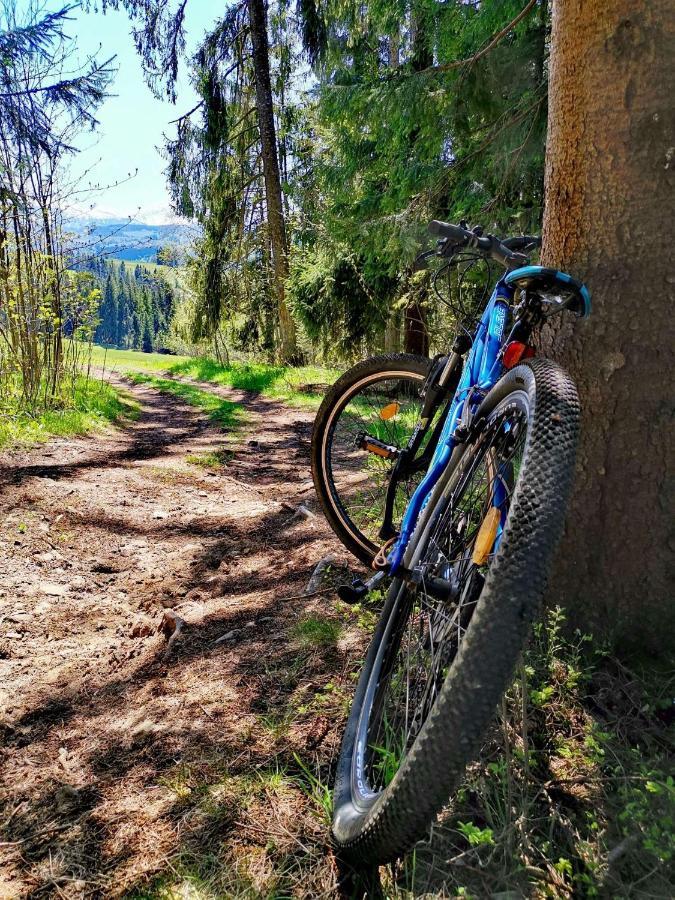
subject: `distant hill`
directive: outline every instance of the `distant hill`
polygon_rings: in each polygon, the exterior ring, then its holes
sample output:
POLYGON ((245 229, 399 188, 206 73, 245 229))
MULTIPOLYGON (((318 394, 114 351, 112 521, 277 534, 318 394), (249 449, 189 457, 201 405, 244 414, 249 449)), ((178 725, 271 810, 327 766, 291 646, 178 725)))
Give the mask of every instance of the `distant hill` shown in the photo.
POLYGON ((199 234, 199 230, 196 226, 179 222, 167 224, 155 225, 126 220, 74 218, 64 223, 64 230, 71 236, 69 241, 74 258, 103 256, 109 258, 133 261, 157 262, 157 254, 160 249, 168 249, 175 258, 175 265, 184 261, 185 251, 199 234))

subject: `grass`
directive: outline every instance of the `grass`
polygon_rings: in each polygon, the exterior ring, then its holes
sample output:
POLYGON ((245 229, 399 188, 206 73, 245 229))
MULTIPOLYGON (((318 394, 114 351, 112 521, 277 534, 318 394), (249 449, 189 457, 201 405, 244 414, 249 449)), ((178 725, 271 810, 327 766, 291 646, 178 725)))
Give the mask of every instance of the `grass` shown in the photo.
POLYGON ((59 403, 59 408, 37 410, 32 413, 22 409, 17 398, 4 399, 0 416, 0 448, 20 444, 31 444, 44 441, 55 436, 83 435, 124 418, 135 418, 138 414, 138 407, 132 399, 124 395, 106 383, 83 377, 76 378, 71 390, 66 393, 59 403))
POLYGON ((181 804, 180 825, 182 844, 180 852, 172 857, 168 868, 146 884, 125 892, 125 896, 141 900, 177 900, 188 897, 197 900, 212 900, 223 897, 239 900, 266 897, 318 896, 318 891, 312 890, 311 873, 318 856, 313 839, 323 830, 318 823, 308 830, 299 815, 289 828, 281 829, 277 817, 278 808, 288 805, 300 812, 305 804, 304 789, 284 767, 277 765, 259 769, 249 775, 222 773, 216 775, 201 761, 192 771, 184 766, 164 781, 181 804))
POLYGON ((293 635, 305 646, 317 646, 321 647, 334 646, 339 639, 342 629, 341 624, 331 619, 315 616, 308 616, 298 620, 293 629, 293 635))
POLYGON ((153 353, 146 353, 136 350, 122 350, 102 347, 94 344, 91 349, 91 365, 98 368, 105 367, 106 371, 116 371, 121 372, 138 370, 139 371, 164 372, 170 369, 173 365, 177 365, 189 360, 189 357, 175 356, 167 354, 153 353))
POLYGON ((258 721, 262 728, 266 730, 274 741, 278 741, 283 738, 287 737, 293 721, 293 714, 291 710, 286 710, 279 712, 274 712, 267 714, 258 716, 258 721))
POLYGON ((326 385, 332 383, 340 374, 338 370, 314 366, 292 367, 267 365, 259 363, 234 363, 228 366, 221 365, 212 359, 200 357, 173 362, 168 370, 174 375, 193 378, 200 381, 224 385, 235 389, 264 395, 293 406, 314 408, 319 406, 326 385))
POLYGON ((482 897, 495 893, 511 896, 552 897, 635 897, 666 898, 674 895, 671 870, 675 840, 675 784, 669 770, 669 745, 665 726, 672 711, 672 683, 662 674, 632 672, 598 648, 588 636, 566 634, 563 611, 554 610, 537 626, 517 679, 510 690, 478 761, 469 767, 465 782, 431 833, 431 840, 396 866, 382 871, 385 896, 410 897, 426 892, 442 896, 482 897))
POLYGON ((293 780, 311 800, 315 811, 328 829, 332 819, 333 795, 332 790, 321 777, 320 773, 316 775, 298 754, 294 754, 294 758, 300 770, 293 780))
POLYGON ((206 413, 211 420, 220 427, 231 432, 237 431, 245 424, 247 417, 242 405, 198 388, 192 384, 140 373, 130 373, 131 380, 136 384, 147 384, 161 392, 170 394, 206 413))
POLYGON ((197 454, 187 454, 186 461, 191 464, 210 470, 218 470, 224 467, 231 461, 233 454, 232 450, 223 449, 219 449, 214 451, 197 454))
POLYGON ((94 344, 92 348, 92 366, 123 372, 162 372, 173 376, 211 383, 266 396, 296 407, 317 408, 322 398, 325 385, 332 383, 340 374, 339 370, 313 366, 296 367, 278 366, 259 363, 233 363, 225 366, 208 357, 185 357, 131 350, 106 349, 94 344))
POLYGON ((107 261, 112 267, 119 271, 123 262, 128 272, 132 273, 137 264, 151 274, 156 276, 158 275, 165 279, 173 288, 180 283, 179 270, 171 266, 150 261, 144 260, 123 260, 111 258, 107 261))
MULTIPOLYGON (((563 612, 556 608, 537 624, 521 666, 476 762, 469 766, 465 781, 425 840, 397 864, 379 868, 379 897, 395 899, 424 896, 481 898, 487 896, 548 898, 603 897, 669 898, 675 895, 671 878, 675 821, 675 781, 670 773, 667 726, 672 714, 672 682, 662 673, 631 672, 585 635, 567 631, 563 612)), ((321 757, 294 754, 287 777, 312 801, 308 811, 327 832, 331 814, 331 769, 321 757)), ((335 676, 308 702, 289 707, 281 719, 266 724, 268 728, 284 723, 280 738, 304 721, 312 721, 330 708, 330 719, 343 719, 348 709, 330 698, 350 692, 344 673, 335 676)), ((295 624, 294 635, 320 647, 334 623, 329 617, 307 616, 295 624)), ((328 869, 326 855, 318 855, 312 867, 328 869)))

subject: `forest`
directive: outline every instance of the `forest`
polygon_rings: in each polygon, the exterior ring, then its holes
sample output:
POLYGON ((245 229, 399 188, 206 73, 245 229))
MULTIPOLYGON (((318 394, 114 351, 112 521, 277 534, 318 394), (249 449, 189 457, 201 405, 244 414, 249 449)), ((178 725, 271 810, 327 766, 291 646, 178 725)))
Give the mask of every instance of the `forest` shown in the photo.
POLYGON ((674 6, 666 0, 237 0, 216 6, 196 0, 87 0, 75 3, 5 0, 0 6, 0 896, 163 900, 233 898, 669 898, 673 896, 673 774, 672 298, 674 6), (148 127, 111 136, 106 117, 130 80, 148 127), (117 175, 109 157, 149 150, 161 160, 161 187, 132 164, 117 175), (134 212, 100 217, 98 203, 129 187, 140 199, 134 212), (143 219, 142 196, 160 193, 171 203, 168 219, 143 219))
MULTIPOLYGON (((264 12, 249 4, 235 4, 207 36, 188 65, 200 99, 196 107, 179 119, 176 138, 168 143, 168 177, 176 210, 200 222, 204 230, 190 268, 195 299, 194 336, 210 337, 217 329, 234 348, 257 350, 287 362, 304 358, 347 359, 377 347, 426 352, 444 336, 442 305, 433 298, 428 279, 413 275, 413 259, 425 241, 425 222, 432 217, 479 219, 495 230, 530 232, 542 219, 547 82, 544 61, 550 14, 546 3, 447 4, 423 3, 411 10, 395 4, 318 9, 312 1, 293 9, 282 2, 267 9, 268 27, 258 20, 264 12), (455 60, 449 67, 436 61, 455 60)), ((138 41, 155 89, 173 92, 180 19, 165 18, 140 25, 138 41), (171 37, 163 44, 156 39, 163 26, 171 37)))
POLYGON ((123 349, 134 349, 149 352, 162 348, 162 339, 166 336, 174 318, 176 299, 173 289, 166 279, 141 264, 128 265, 122 260, 117 266, 112 260, 94 259, 86 263, 87 269, 95 278, 101 298, 96 315, 97 322, 93 337, 95 344, 123 349))

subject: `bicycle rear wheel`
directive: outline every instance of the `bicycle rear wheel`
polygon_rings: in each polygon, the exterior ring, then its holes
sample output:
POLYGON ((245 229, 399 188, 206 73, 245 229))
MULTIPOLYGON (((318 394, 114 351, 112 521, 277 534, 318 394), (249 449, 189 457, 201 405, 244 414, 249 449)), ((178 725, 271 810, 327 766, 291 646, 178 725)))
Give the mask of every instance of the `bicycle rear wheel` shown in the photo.
MULTIPOLYGON (((368 566, 382 542, 379 533, 383 521, 386 494, 395 457, 378 455, 384 452, 377 442, 397 451, 405 447, 419 419, 423 402, 419 394, 433 363, 430 359, 406 354, 391 354, 369 358, 351 368, 328 391, 315 420, 311 448, 312 472, 316 490, 326 516, 333 529, 345 546, 368 566)), ((397 527, 409 499, 420 478, 421 474, 399 483, 395 498, 393 524, 397 527)))
POLYGON ((536 360, 507 374, 486 398, 478 415, 483 427, 472 443, 457 454, 417 526, 404 563, 413 576, 393 581, 368 652, 343 740, 335 787, 333 832, 336 842, 354 861, 385 862, 402 853, 423 834, 459 782, 467 762, 474 757, 522 649, 530 623, 544 592, 547 571, 563 520, 566 496, 572 479, 579 412, 575 386, 561 369, 547 360, 536 360))

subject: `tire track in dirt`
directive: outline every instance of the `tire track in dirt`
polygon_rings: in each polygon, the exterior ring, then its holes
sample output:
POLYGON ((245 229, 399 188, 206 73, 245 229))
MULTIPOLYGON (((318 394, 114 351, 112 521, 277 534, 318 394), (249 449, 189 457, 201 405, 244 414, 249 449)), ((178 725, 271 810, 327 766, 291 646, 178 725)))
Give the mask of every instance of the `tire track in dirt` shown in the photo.
POLYGON ((123 385, 142 406, 138 420, 94 437, 54 440, 44 446, 4 454, 0 479, 0 686, 0 897, 134 895, 170 862, 174 880, 182 859, 216 858, 218 869, 207 875, 223 888, 229 869, 252 868, 262 890, 278 867, 278 859, 298 855, 302 888, 296 896, 317 896, 335 878, 326 847, 326 832, 305 792, 290 778, 262 780, 246 793, 242 787, 254 774, 293 765, 294 753, 310 754, 317 765, 327 766, 335 753, 342 711, 320 715, 311 702, 339 677, 347 682, 354 656, 355 630, 348 625, 334 644, 309 648, 297 637, 297 619, 311 613, 336 617, 334 600, 328 595, 284 603, 280 599, 301 594, 316 562, 329 551, 351 564, 320 517, 292 519, 298 502, 313 504, 308 451, 312 412, 287 409, 275 401, 208 386, 216 394, 243 403, 250 419, 243 434, 225 435, 195 409, 146 385, 123 385), (188 623, 170 651, 157 628, 164 607, 172 607, 188 623), (225 447, 232 454, 227 466, 213 473, 188 463, 185 458, 225 447), (283 725, 287 709, 308 709, 283 725))

